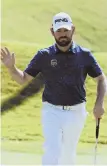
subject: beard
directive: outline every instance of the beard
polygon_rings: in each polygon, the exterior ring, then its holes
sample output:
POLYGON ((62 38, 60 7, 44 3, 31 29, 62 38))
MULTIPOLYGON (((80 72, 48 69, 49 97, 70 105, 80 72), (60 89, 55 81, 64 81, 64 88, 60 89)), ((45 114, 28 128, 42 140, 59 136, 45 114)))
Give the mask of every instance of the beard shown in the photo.
POLYGON ((58 39, 55 38, 56 43, 60 46, 63 47, 68 46, 71 42, 72 39, 67 37, 61 37, 58 39))

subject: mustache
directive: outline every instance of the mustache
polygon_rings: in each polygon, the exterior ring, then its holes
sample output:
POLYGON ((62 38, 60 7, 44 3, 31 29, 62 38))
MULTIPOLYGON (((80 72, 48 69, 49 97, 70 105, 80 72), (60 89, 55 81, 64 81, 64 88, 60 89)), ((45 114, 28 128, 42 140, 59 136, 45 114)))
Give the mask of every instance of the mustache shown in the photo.
POLYGON ((65 36, 63 36, 59 38, 59 40, 62 39, 69 39, 65 36))

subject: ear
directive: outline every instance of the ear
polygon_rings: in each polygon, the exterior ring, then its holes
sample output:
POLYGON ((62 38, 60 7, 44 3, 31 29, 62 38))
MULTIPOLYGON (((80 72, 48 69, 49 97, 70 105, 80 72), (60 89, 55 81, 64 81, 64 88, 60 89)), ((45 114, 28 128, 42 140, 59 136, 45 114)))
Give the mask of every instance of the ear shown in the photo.
POLYGON ((72 29, 72 34, 74 34, 75 30, 75 26, 73 24, 72 29))
POLYGON ((52 35, 54 36, 53 26, 52 28, 51 26, 50 30, 52 35))

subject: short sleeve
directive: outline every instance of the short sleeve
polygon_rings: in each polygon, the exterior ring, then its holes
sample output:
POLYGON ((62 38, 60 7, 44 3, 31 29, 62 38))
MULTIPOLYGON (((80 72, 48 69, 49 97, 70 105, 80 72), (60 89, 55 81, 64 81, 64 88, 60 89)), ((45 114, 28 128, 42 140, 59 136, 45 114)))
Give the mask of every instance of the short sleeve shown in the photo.
POLYGON ((30 62, 27 67, 24 71, 25 72, 33 77, 36 77, 41 70, 41 53, 38 51, 37 53, 30 62))
POLYGON ((94 57, 91 53, 90 51, 89 54, 89 63, 87 64, 89 64, 87 68, 87 71, 88 75, 94 78, 97 77, 102 74, 102 69, 101 68, 94 57))

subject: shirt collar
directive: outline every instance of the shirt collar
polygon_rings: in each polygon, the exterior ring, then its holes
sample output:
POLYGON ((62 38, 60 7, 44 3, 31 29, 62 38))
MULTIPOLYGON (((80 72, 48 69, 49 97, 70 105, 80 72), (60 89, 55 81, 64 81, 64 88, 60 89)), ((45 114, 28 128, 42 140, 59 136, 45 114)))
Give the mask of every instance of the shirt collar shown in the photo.
MULTIPOLYGON (((71 52, 75 54, 76 52, 76 47, 77 47, 75 42, 73 41, 71 46, 68 51, 69 52, 71 52)), ((55 54, 56 53, 61 52, 61 51, 57 46, 55 42, 54 47, 55 54)))

